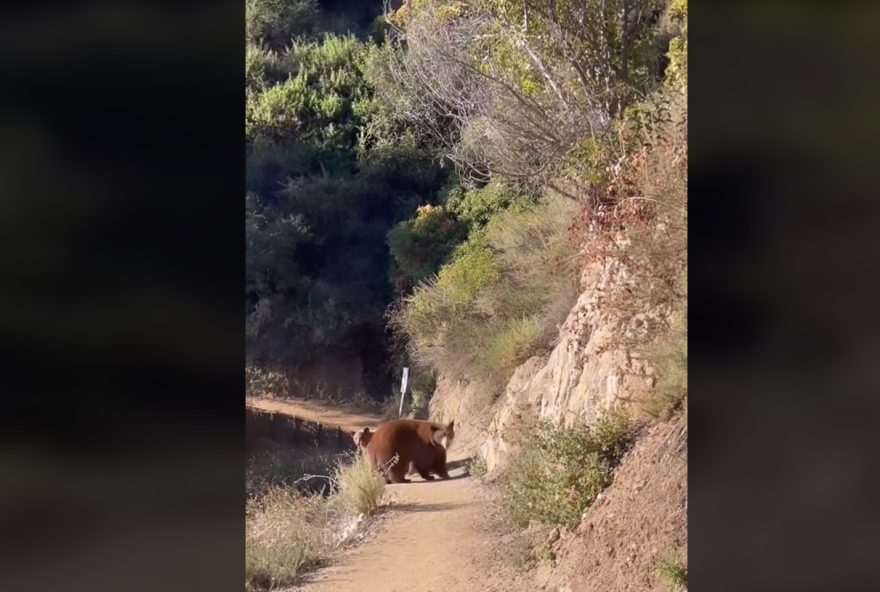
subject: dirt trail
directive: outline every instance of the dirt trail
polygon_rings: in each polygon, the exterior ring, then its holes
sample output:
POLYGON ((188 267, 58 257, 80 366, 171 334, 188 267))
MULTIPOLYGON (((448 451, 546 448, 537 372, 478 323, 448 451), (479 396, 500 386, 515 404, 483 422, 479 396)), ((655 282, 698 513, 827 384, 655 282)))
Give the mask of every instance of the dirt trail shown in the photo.
POLYGON ((314 401, 295 399, 288 399, 282 400, 260 397, 247 397, 246 406, 259 410, 299 417, 305 420, 311 421, 334 427, 339 427, 346 430, 354 430, 364 426, 375 426, 383 421, 378 415, 353 409, 345 409, 314 401))
MULTIPOLYGON (((493 535, 496 525, 487 509, 487 490, 467 475, 464 458, 454 441, 449 458, 451 480, 427 482, 411 475, 412 483, 387 485, 384 501, 386 506, 361 543, 339 555, 333 564, 310 575, 304 583, 288 590, 308 592, 405 592, 493 591, 516 592, 530 588, 516 585, 517 576, 510 563, 502 560, 505 550, 499 548, 498 539, 493 535)), ((353 409, 343 409, 312 401, 287 399, 247 398, 246 405, 252 408, 295 416, 327 425, 353 430, 363 426, 375 426, 383 422, 379 416, 353 409)))
MULTIPOLYGON (((310 575, 304 583, 291 589, 306 592, 401 592, 496 591, 513 592, 529 589, 515 584, 517 577, 510 563, 502 560, 505 550, 498 547, 493 519, 487 509, 487 491, 467 475, 464 459, 453 442, 449 460, 451 480, 426 482, 413 475, 411 483, 386 486, 385 507, 376 523, 371 525, 364 541, 339 555, 333 564, 310 575)), ((351 429, 381 424, 379 416, 354 410, 346 410, 310 401, 249 398, 246 405, 257 409, 296 416, 327 425, 351 429)))
POLYGON ((307 582, 295 588, 304 592, 389 592, 512 591, 528 589, 515 584, 516 576, 511 566, 502 561, 497 538, 493 536, 494 525, 486 509, 485 493, 480 485, 467 476, 462 462, 453 455, 451 480, 426 482, 415 476, 412 483, 388 485, 385 499, 392 504, 379 524, 372 528, 364 542, 345 553, 332 565, 313 574, 307 582))

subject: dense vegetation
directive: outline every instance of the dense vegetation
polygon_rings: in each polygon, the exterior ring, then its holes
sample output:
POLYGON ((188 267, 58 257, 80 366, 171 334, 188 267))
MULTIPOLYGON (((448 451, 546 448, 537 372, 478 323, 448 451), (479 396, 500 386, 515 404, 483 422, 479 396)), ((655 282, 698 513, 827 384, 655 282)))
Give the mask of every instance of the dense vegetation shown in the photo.
POLYGON ((579 521, 585 509, 594 502, 598 494, 611 483, 613 469, 625 451, 629 428, 624 415, 611 413, 596 422, 594 426, 578 425, 565 429, 544 421, 528 427, 524 432, 521 452, 514 457, 502 483, 503 504, 513 521, 522 526, 527 526, 531 520, 557 525, 573 525, 579 521))
MULTIPOLYGON (((382 17, 382 0, 246 0, 246 306, 249 391, 293 392, 298 370, 320 359, 355 357, 363 362, 365 394, 379 400, 392 393, 392 377, 404 363, 412 367, 409 409, 424 416, 436 374, 479 383, 489 404, 524 359, 547 350, 580 290, 578 275, 585 258, 617 262, 625 277, 602 294, 601 309, 620 320, 619 345, 652 361, 657 385, 643 410, 660 418, 686 408, 687 2, 677 0, 409 0, 382 17)), ((347 515, 375 510, 383 487, 360 463, 338 469, 335 502, 300 496, 286 464, 272 461, 253 466, 248 479, 248 589, 286 585, 324 559, 347 515)), ((536 425, 503 484, 506 508, 517 523, 572 524, 610 481, 632 427, 615 414, 589 426, 536 425)), ((686 581, 686 570, 670 561, 662 567, 675 582, 686 581)), ((475 458, 472 471, 485 470, 475 458)))
POLYGON ((660 415, 680 401, 684 327, 686 162, 681 124, 686 121, 686 2, 677 0, 564 0, 550 4, 533 0, 410 0, 383 17, 380 2, 316 2, 312 0, 248 0, 246 95, 248 356, 255 367, 293 369, 323 357, 358 356, 364 363, 367 390, 376 398, 390 394, 390 371, 414 363, 421 390, 430 390, 430 376, 438 372, 485 384, 488 395, 496 395, 518 363, 549 346, 578 292, 577 273, 586 239, 601 250, 602 240, 625 228, 635 238, 626 246, 606 241, 632 268, 636 286, 608 298, 624 315, 664 306, 665 318, 639 344, 671 370, 659 373, 662 392, 653 412, 660 415))
POLYGON ((480 383, 488 395, 497 395, 517 365, 550 345, 579 291, 577 274, 584 256, 605 256, 609 250, 630 269, 632 281, 606 298, 607 311, 619 314, 624 329, 639 312, 661 311, 651 330, 641 331, 638 340, 625 330, 628 347, 650 349, 666 371, 658 373, 664 394, 651 404, 658 415, 681 399, 685 275, 686 134, 686 6, 685 2, 565 0, 549 4, 530 0, 475 0, 468 2, 424 0, 409 2, 388 18, 401 51, 395 51, 376 90, 410 126, 436 142, 446 159, 455 164, 465 200, 447 199, 444 211, 468 223, 468 239, 454 250, 438 274, 404 295, 391 320, 406 337, 415 360, 441 373, 480 383), (623 230, 633 239, 628 244, 613 238, 623 230))
POLYGON ((248 0, 247 11, 246 111, 245 116, 247 185, 246 202, 247 248, 246 307, 249 360, 266 367, 293 367, 323 356, 359 355, 368 358, 373 387, 382 388, 388 345, 383 314, 394 296, 394 270, 386 242, 388 230, 413 215, 417 207, 434 202, 447 173, 435 165, 427 144, 410 133, 409 141, 381 144, 380 132, 393 131, 396 124, 377 105, 367 79, 371 65, 381 61, 383 50, 368 33, 381 4, 368 2, 336 3, 332 19, 312 0, 248 0), (326 32, 348 27, 352 32, 326 32))

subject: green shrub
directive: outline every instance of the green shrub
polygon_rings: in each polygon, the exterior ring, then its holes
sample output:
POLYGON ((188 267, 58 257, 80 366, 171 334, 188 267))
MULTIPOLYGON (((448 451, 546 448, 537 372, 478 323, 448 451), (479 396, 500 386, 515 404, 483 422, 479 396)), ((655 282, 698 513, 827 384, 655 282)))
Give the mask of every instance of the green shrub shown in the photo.
POLYGON ((254 90, 260 90, 270 85, 279 83, 287 76, 288 72, 275 52, 249 43, 246 48, 245 75, 245 87, 254 90))
POLYGON ((678 26, 680 34, 670 40, 668 54, 669 63, 666 70, 665 83, 669 87, 687 92, 688 59, 688 44, 687 25, 688 13, 687 0, 673 0, 667 9, 670 20, 678 26))
POLYGON ((400 272, 410 284, 415 284, 436 273, 457 244, 465 238, 465 228, 442 207, 426 205, 419 208, 414 219, 402 222, 389 231, 387 241, 390 252, 394 259, 400 272))
POLYGON ((413 388, 409 392, 407 399, 409 409, 413 414, 415 419, 427 419, 429 411, 428 406, 430 398, 430 394, 420 389, 413 388))
POLYGON ((281 50, 291 43, 293 37, 313 32, 318 20, 320 12, 317 0, 246 0, 245 4, 246 12, 246 39, 254 43, 262 43, 274 50, 281 50))
POLYGON ((657 567, 662 577, 668 581, 674 590, 682 589, 687 587, 688 570, 686 565, 679 559, 675 553, 669 552, 658 559, 657 563, 657 567))
POLYGON ((371 514, 380 504, 385 487, 385 479, 367 463, 361 455, 357 455, 351 464, 339 463, 335 472, 336 492, 333 500, 347 510, 356 514, 371 514))
POLYGON ((473 227, 484 227, 494 215, 506 210, 518 211, 537 204, 538 200, 537 194, 529 188, 517 188, 502 181, 494 180, 483 187, 475 190, 466 190, 460 187, 451 188, 446 195, 446 206, 462 221, 473 227))
POLYGON ((485 476, 488 471, 488 467, 485 458, 479 455, 476 455, 468 460, 467 467, 468 475, 478 478, 485 476))
POLYGON ((356 121, 352 116, 353 105, 363 101, 366 90, 363 79, 363 70, 369 51, 369 47, 350 35, 328 35, 319 41, 296 40, 283 54, 272 53, 265 49, 250 48, 246 55, 246 90, 245 131, 247 139, 253 141, 260 137, 280 141, 293 139, 314 142, 321 146, 329 144, 343 150, 353 150, 356 140, 356 121))
POLYGON ((285 397, 289 392, 289 384, 287 379, 284 374, 278 371, 261 367, 257 365, 248 363, 245 368, 246 380, 246 396, 272 396, 285 397))
POLYGON ((574 215, 575 205, 558 200, 548 200, 532 207, 509 208, 490 217, 485 228, 474 230, 468 240, 456 248, 449 262, 441 268, 436 278, 419 286, 392 315, 391 324, 407 336, 414 358, 435 371, 482 382, 489 393, 496 394, 518 365, 550 345, 578 293, 576 251, 568 233, 568 224, 574 215))
POLYGON ((474 303, 477 297, 492 286, 500 279, 501 270, 498 264, 496 253, 480 234, 476 234, 456 249, 452 262, 441 269, 436 284, 440 289, 445 291, 452 305, 456 312, 463 312, 474 303))
POLYGON ((511 519, 518 525, 525 526, 532 520, 550 524, 569 525, 576 523, 602 490, 611 483, 613 469, 625 450, 629 433, 628 422, 622 414, 610 412, 591 426, 582 425, 566 428, 555 426, 545 420, 534 425, 527 433, 520 450, 506 470, 502 483, 503 505, 511 519))
POLYGON ((261 92, 249 95, 246 104, 245 124, 246 128, 246 136, 252 138, 258 134, 273 138, 282 138, 286 136, 294 136, 308 117, 307 108, 310 98, 307 86, 307 82, 305 76, 296 76, 279 85, 272 86, 261 92))

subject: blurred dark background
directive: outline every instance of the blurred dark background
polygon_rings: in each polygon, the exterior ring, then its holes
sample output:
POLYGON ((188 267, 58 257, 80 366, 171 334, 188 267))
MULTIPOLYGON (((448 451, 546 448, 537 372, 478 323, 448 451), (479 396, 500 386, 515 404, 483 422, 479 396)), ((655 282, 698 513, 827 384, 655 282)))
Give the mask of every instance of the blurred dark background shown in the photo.
MULTIPOLYGON (((2 87, 0 180, 3 382, 0 580, 5 590, 54 588, 100 590, 239 589, 243 580, 244 346, 243 106, 244 8, 238 0, 208 3, 88 3, 8 9, 0 27, 2 87)), ((875 580, 880 472, 874 451, 880 354, 877 305, 877 156, 880 128, 876 106, 878 9, 871 3, 747 3, 690 6, 691 196, 691 577, 695 589, 867 589, 875 580)))
POLYGON ((243 578, 243 286, 244 258, 242 130, 244 7, 240 1, 194 3, 94 2, 9 9, 0 27, 3 90, 0 96, 0 152, 2 296, 0 311, 2 334, 2 486, 0 490, 0 580, 4 589, 86 589, 91 590, 240 589, 243 578))
POLYGON ((880 10, 870 3, 744 3, 718 6, 692 5, 690 161, 690 343, 691 559, 693 587, 719 590, 774 589, 873 589, 880 525, 876 503, 880 474, 874 443, 877 397, 880 393, 878 311, 877 165, 880 119, 877 110, 877 38, 880 10))

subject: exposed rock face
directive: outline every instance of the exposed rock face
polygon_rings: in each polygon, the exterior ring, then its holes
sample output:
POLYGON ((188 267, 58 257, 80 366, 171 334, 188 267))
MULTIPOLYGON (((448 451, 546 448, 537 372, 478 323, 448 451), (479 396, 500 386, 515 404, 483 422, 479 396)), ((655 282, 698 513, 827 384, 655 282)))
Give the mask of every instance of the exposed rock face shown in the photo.
MULTIPOLYGON (((456 455, 464 456, 480 453, 492 475, 509 461, 519 431, 519 416, 546 418, 558 425, 593 422, 606 408, 618 403, 636 415, 639 401, 653 385, 653 370, 647 362, 626 349, 620 334, 650 323, 649 311, 642 311, 625 326, 610 312, 616 309, 602 302, 603 295, 627 281, 626 273, 617 262, 607 260, 589 265, 582 276, 584 289, 562 326, 555 346, 544 356, 531 358, 517 368, 499 399, 490 405, 478 386, 442 376, 431 402, 431 415, 445 421, 456 418, 456 455)), ((551 531, 542 544, 553 552, 531 571, 532 589, 583 592, 598 590, 664 591, 670 588, 657 569, 658 560, 670 553, 687 563, 687 451, 686 418, 639 426, 633 445, 616 469, 613 482, 584 513, 576 528, 551 531)))
POLYGON ((619 320, 600 309, 600 298, 613 283, 626 281, 625 271, 612 259, 587 265, 582 277, 584 290, 561 327, 556 345, 548 355, 529 359, 516 369, 503 394, 486 414, 487 399, 476 386, 441 376, 431 403, 431 416, 443 420, 455 418, 459 427, 458 445, 473 451, 479 449, 490 471, 500 463, 510 446, 510 436, 518 414, 549 419, 560 425, 591 422, 607 408, 617 402, 627 406, 652 385, 651 369, 648 364, 616 344, 619 320))

